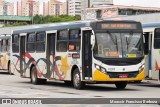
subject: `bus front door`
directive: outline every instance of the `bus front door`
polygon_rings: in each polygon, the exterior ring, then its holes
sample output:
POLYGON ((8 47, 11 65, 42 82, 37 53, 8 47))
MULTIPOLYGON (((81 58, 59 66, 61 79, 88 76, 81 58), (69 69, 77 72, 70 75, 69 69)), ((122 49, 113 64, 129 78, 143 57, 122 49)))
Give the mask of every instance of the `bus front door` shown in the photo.
POLYGON ((25 36, 27 35, 23 34, 20 34, 20 76, 25 77, 25 36))
POLYGON ((55 41, 56 33, 51 32, 47 32, 47 49, 46 53, 47 61, 47 75, 46 73, 47 78, 51 79, 54 78, 55 74, 55 41))
POLYGON ((83 80, 87 80, 91 79, 92 75, 92 47, 90 42, 92 31, 93 30, 82 30, 82 36, 83 34, 82 41, 82 78, 83 80))

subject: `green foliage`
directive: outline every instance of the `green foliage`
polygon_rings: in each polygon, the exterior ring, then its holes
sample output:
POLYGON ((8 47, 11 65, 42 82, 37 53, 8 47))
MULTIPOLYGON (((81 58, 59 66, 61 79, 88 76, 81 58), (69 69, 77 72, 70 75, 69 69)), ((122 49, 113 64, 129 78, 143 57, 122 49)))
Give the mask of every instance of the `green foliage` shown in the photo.
MULTIPOLYGON (((33 21, 32 19, 34 25, 35 24, 43 24, 48 23, 61 22, 74 21, 79 20, 82 18, 79 16, 71 16, 65 15, 53 16, 47 15, 49 16, 36 15, 34 16, 33 17, 33 21)), ((17 22, 14 24, 9 24, 2 26, 4 27, 17 26, 28 25, 28 23, 26 22, 17 22)))
POLYGON ((2 27, 6 27, 19 26, 28 25, 28 23, 26 22, 17 22, 13 24, 7 24, 2 27))
POLYGON ((52 23, 57 22, 64 22, 69 21, 80 20, 81 19, 80 16, 70 16, 66 15, 52 16, 49 15, 47 16, 35 15, 33 19, 33 23, 36 24, 52 23))

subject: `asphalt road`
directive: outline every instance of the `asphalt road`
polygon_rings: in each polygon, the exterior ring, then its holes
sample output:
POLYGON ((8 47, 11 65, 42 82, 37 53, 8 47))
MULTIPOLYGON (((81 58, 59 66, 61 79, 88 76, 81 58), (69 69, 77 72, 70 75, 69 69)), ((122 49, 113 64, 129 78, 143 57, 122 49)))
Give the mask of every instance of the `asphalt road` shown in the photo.
MULTIPOLYGON (((79 98, 128 98, 160 98, 160 84, 159 82, 149 81, 150 80, 145 80, 140 83, 131 83, 127 85, 126 89, 122 90, 117 90, 114 84, 91 84, 87 85, 85 89, 81 90, 77 90, 72 87, 73 86, 68 86, 61 81, 49 81, 45 84, 41 85, 34 85, 30 83, 30 79, 26 78, 21 78, 14 75, 10 75, 6 73, 1 72, 0 75, 0 98, 74 98, 72 99, 79 98)), ((106 104, 100 105, 102 104, 62 104, 64 105, 59 104, 57 105, 38 105, 38 107, 45 107, 43 106, 52 107, 79 107, 106 107, 106 104)), ((159 107, 159 105, 155 104, 150 105, 152 104, 146 105, 148 104, 120 104, 122 105, 116 104, 107 104, 107 106, 116 107, 159 107)), ((0 105, 0 106, 5 107, 11 106, 9 105, 0 105)), ((16 107, 19 105, 12 105, 12 107, 16 107)), ((35 105, 31 105, 28 107, 35 107, 35 105)), ((27 106, 28 105, 23 105, 23 107, 27 106)), ((22 105, 19 106, 22 107, 22 105)))

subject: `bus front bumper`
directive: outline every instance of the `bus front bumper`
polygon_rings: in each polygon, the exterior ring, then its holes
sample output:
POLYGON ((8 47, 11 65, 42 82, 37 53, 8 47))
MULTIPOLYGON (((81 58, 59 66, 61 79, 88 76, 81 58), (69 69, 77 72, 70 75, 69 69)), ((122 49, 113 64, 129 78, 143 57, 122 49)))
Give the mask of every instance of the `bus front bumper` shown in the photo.
POLYGON ((123 81, 132 82, 136 81, 140 81, 144 79, 145 75, 145 71, 144 68, 141 72, 140 71, 136 77, 119 78, 111 78, 109 75, 105 74, 98 70, 95 70, 94 74, 93 75, 93 81, 98 81, 96 82, 100 81, 105 82, 110 82, 123 81))

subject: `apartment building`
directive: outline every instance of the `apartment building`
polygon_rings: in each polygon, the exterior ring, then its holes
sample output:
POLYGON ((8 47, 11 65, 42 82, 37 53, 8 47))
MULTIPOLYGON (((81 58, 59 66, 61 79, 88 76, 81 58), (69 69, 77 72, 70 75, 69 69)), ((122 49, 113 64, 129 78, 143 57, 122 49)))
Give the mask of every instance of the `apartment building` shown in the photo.
POLYGON ((0 15, 14 15, 14 3, 12 2, 8 2, 4 0, 0 0, 0 15))
POLYGON ((59 15, 66 14, 67 10, 66 9, 66 2, 62 2, 55 0, 49 0, 51 1, 44 2, 43 5, 43 15, 46 15, 44 16, 49 15, 59 15))
POLYGON ((6 15, 14 15, 14 3, 12 2, 6 2, 7 10, 6 11, 6 15))
POLYGON ((17 15, 20 16, 32 16, 38 14, 39 14, 40 3, 39 0, 20 0, 18 1, 17 2, 17 15))
POLYGON ((4 0, 0 0, 0 15, 3 15, 3 10, 4 0))
POLYGON ((80 16, 81 14, 81 0, 69 0, 67 1, 68 5, 68 15, 75 16, 80 16))

